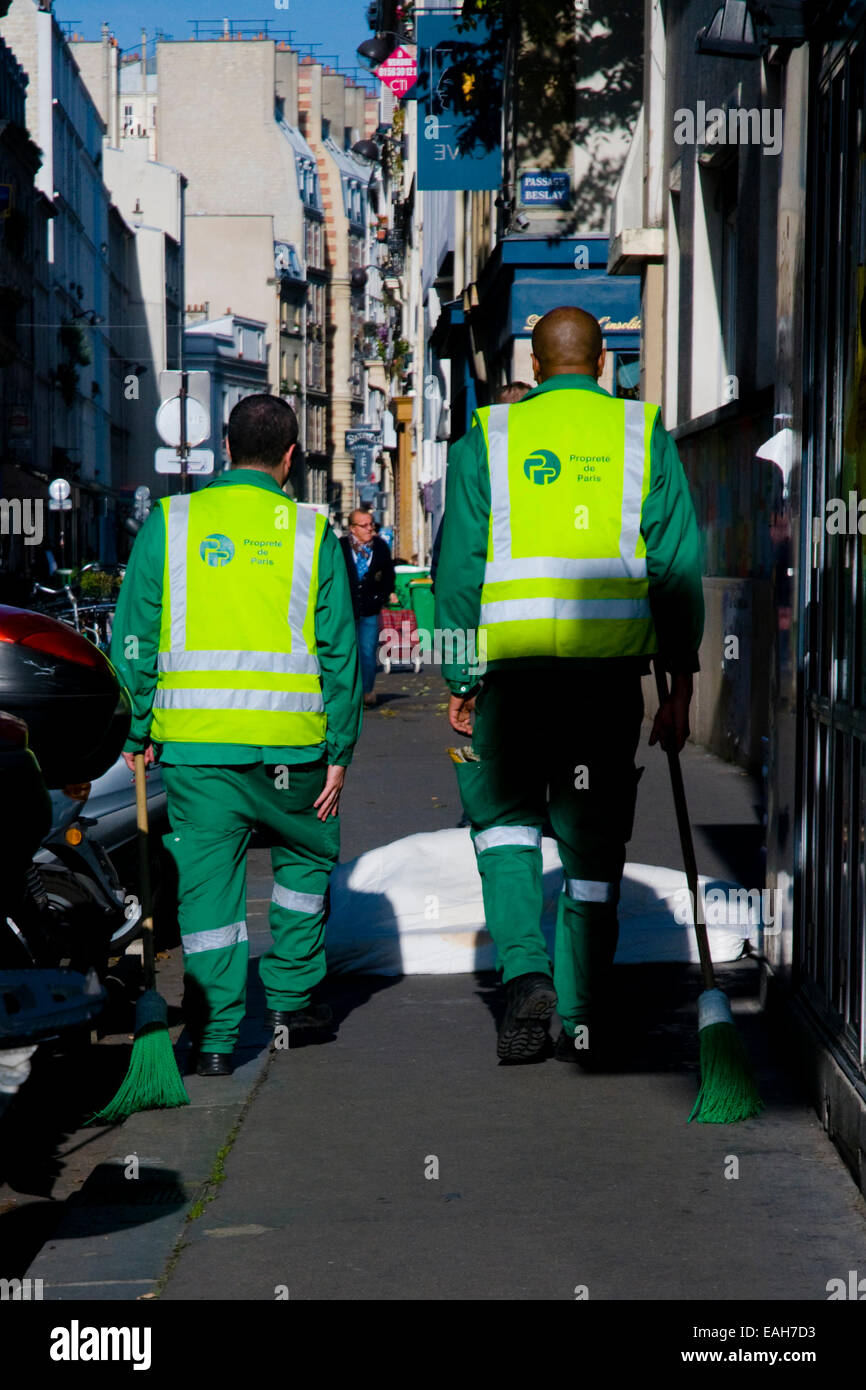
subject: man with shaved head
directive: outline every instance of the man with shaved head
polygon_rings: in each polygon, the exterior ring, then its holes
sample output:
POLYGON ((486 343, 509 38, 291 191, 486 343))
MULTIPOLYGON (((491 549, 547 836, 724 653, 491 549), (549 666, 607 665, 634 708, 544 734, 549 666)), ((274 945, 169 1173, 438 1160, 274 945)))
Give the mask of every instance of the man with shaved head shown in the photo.
POLYGON ((677 451, 654 404, 614 398, 598 384, 606 359, 599 321, 578 306, 563 305, 540 317, 533 330, 531 362, 537 385, 519 400, 477 408, 469 431, 450 450, 436 597, 436 628, 465 633, 465 651, 478 653, 476 664, 442 664, 450 691, 449 720, 454 731, 473 740, 473 758, 457 762, 456 772, 480 871, 487 926, 496 944, 507 999, 496 1048, 502 1062, 537 1061, 549 1051, 548 1023, 556 1007, 563 1025, 554 1053, 562 1062, 602 1062, 613 1034, 609 984, 618 935, 617 905, 640 773, 634 763, 643 713, 641 678, 655 653, 671 675, 671 693, 656 715, 649 743, 680 750, 689 734, 688 714, 703 628, 700 540, 689 491, 677 451), (540 924, 543 909, 541 833, 549 824, 556 838, 564 871, 552 965, 540 924))
POLYGON ((599 323, 592 315, 577 307, 563 306, 553 310, 537 321, 532 334, 532 363, 537 381, 549 375, 591 370, 594 375, 600 375, 604 359, 603 339, 599 323), (594 369, 600 363, 598 374, 594 369))

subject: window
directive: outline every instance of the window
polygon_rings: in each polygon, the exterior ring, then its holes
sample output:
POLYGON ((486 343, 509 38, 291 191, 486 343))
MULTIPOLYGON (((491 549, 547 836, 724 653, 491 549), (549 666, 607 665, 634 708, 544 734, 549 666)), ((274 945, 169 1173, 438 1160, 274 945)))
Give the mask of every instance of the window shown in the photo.
POLYGON ((325 408, 322 404, 308 403, 307 408, 307 451, 315 453, 323 453, 325 449, 325 408))
POLYGON ((639 396, 640 384, 640 352, 618 351, 614 353, 614 395, 618 398, 638 400, 639 396))
POLYGON ((314 218, 306 218, 304 226, 304 255, 308 265, 318 268, 323 265, 322 252, 322 224, 314 218))

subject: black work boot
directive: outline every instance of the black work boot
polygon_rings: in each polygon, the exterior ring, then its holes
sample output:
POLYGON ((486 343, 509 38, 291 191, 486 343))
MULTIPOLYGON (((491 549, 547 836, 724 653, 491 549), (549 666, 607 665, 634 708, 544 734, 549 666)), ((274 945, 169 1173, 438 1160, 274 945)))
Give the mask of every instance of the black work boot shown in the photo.
POLYGON ((291 1011, 267 1009, 265 1015, 266 1026, 275 1029, 285 1026, 289 1031, 302 1030, 318 1030, 330 1027, 333 1022, 333 1014, 328 1004, 309 1004, 303 1008, 291 1011))
POLYGON ((232 1074, 231 1054, 211 1052, 199 1052, 196 1070, 197 1075, 206 1077, 227 1076, 232 1074))
POLYGON ((547 1025, 556 1005, 557 998, 552 979, 543 973, 533 972, 516 977, 507 983, 508 994, 506 1011, 498 1033, 497 1054, 501 1061, 532 1061, 545 1051, 547 1044, 547 1025))

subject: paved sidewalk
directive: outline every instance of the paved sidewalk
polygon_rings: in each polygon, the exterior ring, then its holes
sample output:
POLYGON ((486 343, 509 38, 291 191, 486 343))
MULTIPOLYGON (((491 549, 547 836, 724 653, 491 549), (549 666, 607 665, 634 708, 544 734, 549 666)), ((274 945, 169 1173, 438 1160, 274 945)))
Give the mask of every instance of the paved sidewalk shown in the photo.
MULTIPOLYGON (((573 1299, 582 1285, 593 1299, 824 1300, 828 1280, 866 1267, 866 1209, 857 1189, 803 1097, 772 1055, 758 1011, 756 963, 747 959, 719 973, 758 1069, 768 1114, 736 1127, 686 1125, 697 1087, 696 969, 685 966, 620 967, 617 972, 627 1059, 619 1071, 589 1076, 551 1060, 523 1069, 497 1066, 494 1031, 500 1002, 492 975, 404 978, 334 977, 328 986, 339 1027, 335 1041, 275 1053, 225 1164, 225 1177, 199 1218, 190 1222, 162 1297, 188 1299, 573 1299)), ((446 746, 454 741, 443 715, 440 682, 396 674, 378 683, 388 702, 368 717, 344 803, 344 859, 412 831, 454 825, 461 814, 446 746)), ((760 885, 759 790, 740 771, 690 747, 682 759, 701 871, 760 885)), ((664 755, 643 745, 638 761, 645 764, 630 860, 681 866, 664 755)))
MULTIPOLYGON (((866 1267, 864 1203, 809 1107, 771 1054, 757 1010, 757 966, 747 959, 721 972, 770 1105, 764 1119, 725 1129, 685 1124, 697 1086, 696 970, 686 966, 618 967, 618 991, 629 1040, 624 1070, 588 1077, 552 1060, 526 1068, 499 1068, 494 1053, 500 998, 492 975, 405 978, 333 977, 328 986, 340 1029, 334 1042, 269 1054, 254 966, 238 1068, 230 1079, 187 1078, 192 1107, 135 1116, 114 1131, 69 1133, 44 1192, 67 1202, 15 1202, 0 1224, 46 1220, 47 1241, 28 1269, 52 1300, 181 1299, 322 1299, 565 1298, 584 1285, 592 1299, 824 1299, 827 1280, 866 1267), (138 1179, 123 1176, 131 1154, 139 1160, 138 1179)), ((368 715, 343 805, 343 859, 418 830, 454 826, 460 817, 440 680, 396 673, 378 682, 386 703, 368 715)), ((741 771, 690 747, 682 757, 700 870, 752 886, 761 883, 758 789, 741 771)), ((645 764, 630 860, 681 866, 665 757, 643 745, 637 762, 645 764)), ((271 882, 267 852, 253 851, 249 865, 248 918, 254 955, 265 948, 271 882)), ((172 1005, 179 1001, 180 952, 163 964, 159 983, 172 1005)))

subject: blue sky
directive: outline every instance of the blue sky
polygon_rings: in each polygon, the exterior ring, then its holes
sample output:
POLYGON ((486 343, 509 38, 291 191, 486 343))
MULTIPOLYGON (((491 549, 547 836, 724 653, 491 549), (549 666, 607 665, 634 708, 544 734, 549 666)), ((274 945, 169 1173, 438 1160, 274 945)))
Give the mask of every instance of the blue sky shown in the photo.
MULTIPOLYGON (((221 28, 223 17, 248 23, 250 36, 263 28, 263 21, 270 21, 270 32, 289 29, 294 31, 293 42, 299 45, 318 43, 317 55, 336 55, 343 66, 356 66, 359 62, 355 51, 359 43, 372 35, 365 22, 366 0, 288 0, 288 8, 277 8, 274 0, 174 0, 149 0, 137 6, 129 0, 55 0, 55 14, 61 25, 73 21, 80 37, 93 40, 99 37, 103 20, 107 21, 122 49, 139 49, 141 27, 147 29, 149 42, 159 28, 176 40, 186 40, 193 32, 193 25, 186 20, 198 20, 221 28)), ((245 37, 248 29, 241 26, 245 37)))

